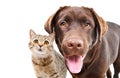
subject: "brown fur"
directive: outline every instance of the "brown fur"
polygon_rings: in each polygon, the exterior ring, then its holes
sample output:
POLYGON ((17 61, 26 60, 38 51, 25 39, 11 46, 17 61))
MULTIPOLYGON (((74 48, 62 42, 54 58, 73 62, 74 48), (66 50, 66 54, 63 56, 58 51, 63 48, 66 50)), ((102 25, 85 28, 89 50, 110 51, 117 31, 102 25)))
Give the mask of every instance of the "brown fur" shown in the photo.
MULTIPOLYGON (((47 21, 45 25, 45 30, 49 33, 55 32, 55 39, 59 49, 62 54, 65 57, 66 61, 66 65, 67 63, 67 59, 73 57, 77 60, 77 56, 82 56, 83 60, 83 64, 82 69, 79 73, 71 73, 73 77, 74 78, 105 78, 105 74, 107 74, 107 78, 111 78, 111 73, 109 67, 112 63, 114 66, 115 71, 114 78, 119 78, 118 75, 120 71, 120 30, 120 26, 116 24, 111 22, 107 22, 102 19, 92 8, 82 7, 78 7, 64 6, 66 7, 61 7, 61 8, 57 10, 57 12, 50 17, 47 21)), ((68 66, 67 66, 68 68, 70 67, 68 66)))

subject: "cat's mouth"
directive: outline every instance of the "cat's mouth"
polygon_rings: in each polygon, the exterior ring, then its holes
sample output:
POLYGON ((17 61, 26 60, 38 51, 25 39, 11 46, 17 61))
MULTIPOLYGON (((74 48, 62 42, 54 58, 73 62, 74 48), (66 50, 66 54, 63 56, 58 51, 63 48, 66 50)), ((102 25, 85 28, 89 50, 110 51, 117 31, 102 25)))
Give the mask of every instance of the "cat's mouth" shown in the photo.
POLYGON ((38 51, 42 51, 41 47, 40 49, 39 47, 38 51))

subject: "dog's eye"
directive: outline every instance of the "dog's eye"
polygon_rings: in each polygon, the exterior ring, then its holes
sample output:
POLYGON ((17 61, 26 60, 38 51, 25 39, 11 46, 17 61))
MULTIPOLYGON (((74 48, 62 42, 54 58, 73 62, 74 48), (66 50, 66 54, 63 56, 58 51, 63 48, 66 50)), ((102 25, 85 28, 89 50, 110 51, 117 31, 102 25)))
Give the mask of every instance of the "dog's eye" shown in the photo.
POLYGON ((85 24, 85 26, 90 26, 90 22, 88 21, 86 21, 85 24))
POLYGON ((66 21, 61 21, 60 24, 60 26, 62 26, 66 25, 66 21))

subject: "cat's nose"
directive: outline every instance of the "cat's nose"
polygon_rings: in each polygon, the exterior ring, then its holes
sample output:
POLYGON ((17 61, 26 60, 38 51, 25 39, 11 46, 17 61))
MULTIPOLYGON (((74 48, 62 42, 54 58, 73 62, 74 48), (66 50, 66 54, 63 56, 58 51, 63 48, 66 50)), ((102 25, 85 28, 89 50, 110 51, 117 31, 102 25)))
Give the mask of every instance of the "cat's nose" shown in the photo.
POLYGON ((44 45, 39 45, 39 51, 42 51, 42 46, 44 45))
POLYGON ((39 45, 40 49, 43 45, 39 45))

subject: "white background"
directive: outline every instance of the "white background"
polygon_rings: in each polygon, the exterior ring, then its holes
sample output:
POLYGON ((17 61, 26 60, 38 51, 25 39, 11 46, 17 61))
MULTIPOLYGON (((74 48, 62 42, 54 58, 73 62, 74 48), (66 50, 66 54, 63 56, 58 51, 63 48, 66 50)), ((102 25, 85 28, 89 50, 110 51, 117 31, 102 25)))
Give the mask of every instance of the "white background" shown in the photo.
MULTIPOLYGON (((29 37, 29 29, 33 29, 34 30, 38 33, 43 34, 47 34, 45 30, 44 29, 44 24, 48 17, 52 14, 61 6, 67 5, 76 6, 85 6, 94 8, 95 11, 102 17, 107 21, 111 21, 120 24, 120 5, 119 0, 0 0, 0 78, 36 78, 35 75, 31 62, 31 53, 28 47, 29 37)), ((67 75, 67 78, 71 78, 70 75, 67 75)), ((55 48, 56 50, 58 49, 56 48, 55 48)))

